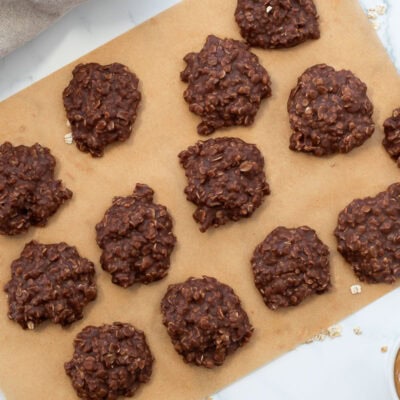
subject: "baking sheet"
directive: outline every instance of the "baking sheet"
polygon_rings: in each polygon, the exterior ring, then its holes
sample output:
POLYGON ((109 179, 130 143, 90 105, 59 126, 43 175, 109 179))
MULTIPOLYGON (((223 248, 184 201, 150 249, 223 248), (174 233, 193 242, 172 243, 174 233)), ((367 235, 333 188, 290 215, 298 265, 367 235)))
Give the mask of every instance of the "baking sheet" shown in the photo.
POLYGON ((0 385, 8 400, 43 399, 71 400, 76 397, 62 364, 72 356, 72 339, 85 325, 127 321, 144 330, 156 359, 152 380, 137 393, 137 399, 196 400, 205 397, 304 341, 314 334, 371 302, 394 288, 386 285, 363 286, 363 294, 352 296, 348 287, 358 282, 349 267, 337 253, 333 232, 338 212, 354 198, 373 195, 399 179, 400 172, 381 147, 383 121, 400 101, 398 90, 400 79, 356 0, 316 0, 321 19, 321 38, 289 50, 272 51, 254 50, 271 75, 273 96, 263 103, 252 128, 228 128, 212 136, 235 136, 258 145, 266 160, 266 173, 273 192, 251 218, 202 234, 192 219, 193 205, 184 199, 185 178, 176 158, 179 152, 199 139, 195 129, 200 120, 190 112, 181 95, 186 86, 179 79, 179 73, 184 67, 183 56, 190 51, 199 51, 208 33, 240 39, 233 17, 235 0, 187 0, 84 57, 78 61, 108 63, 117 61, 128 65, 140 77, 143 99, 132 137, 125 143, 108 149, 103 159, 95 159, 64 143, 63 136, 68 132, 60 93, 70 80, 74 63, 0 104, 1 141, 9 140, 16 144, 32 144, 37 141, 50 148, 58 161, 57 174, 74 193, 74 198, 58 211, 46 228, 33 229, 20 237, 0 237, 0 286, 4 285, 10 275, 9 265, 20 253, 25 243, 32 239, 47 243, 64 241, 77 246, 81 254, 97 263, 98 300, 87 307, 84 319, 65 329, 47 323, 31 333, 6 318, 7 307, 5 294, 0 296, 1 339, 0 344, 0 385), (298 77, 307 67, 320 62, 350 69, 369 86, 369 95, 375 106, 376 134, 361 147, 346 155, 338 155, 321 159, 288 150, 290 132, 286 110, 287 98, 298 77), (204 274, 211 275, 232 286, 241 299, 255 329, 252 341, 227 359, 223 367, 208 370, 184 364, 173 348, 161 321, 159 304, 169 284, 204 274), (136 182, 147 183, 156 191, 155 201, 166 205, 174 218, 178 244, 173 254, 170 272, 167 278, 154 284, 123 289, 111 284, 109 275, 101 270, 99 263, 100 251, 96 245, 94 227, 110 204, 113 196, 130 194, 136 182), (331 250, 333 287, 329 294, 315 297, 296 308, 275 312, 268 310, 254 286, 249 261, 254 247, 277 225, 298 226, 303 224, 313 227, 331 250))

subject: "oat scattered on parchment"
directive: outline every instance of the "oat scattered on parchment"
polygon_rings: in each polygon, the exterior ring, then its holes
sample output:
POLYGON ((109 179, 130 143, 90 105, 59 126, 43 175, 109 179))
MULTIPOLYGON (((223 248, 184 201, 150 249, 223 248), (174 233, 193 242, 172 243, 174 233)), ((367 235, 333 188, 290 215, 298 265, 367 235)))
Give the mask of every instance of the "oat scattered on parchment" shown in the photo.
POLYGON ((353 333, 358 336, 362 335, 362 331, 360 327, 356 327, 354 328, 353 329, 353 333))
POLYGON ((308 339, 303 343, 308 344, 319 341, 323 341, 327 338, 328 334, 327 330, 324 330, 322 331, 316 335, 308 339))
POLYGON ((360 294, 362 291, 361 285, 357 284, 350 286, 350 290, 351 294, 355 295, 356 294, 360 294))
POLYGON ((328 337, 332 339, 342 336, 342 327, 339 325, 335 325, 328 328, 321 331, 321 332, 309 339, 303 343, 308 344, 319 341, 321 342, 328 338, 328 337))
POLYGON ((368 19, 373 20, 377 18, 377 14, 375 9, 373 8, 369 8, 367 11, 367 13, 368 19))
POLYGON ((388 346, 382 346, 380 350, 381 350, 382 353, 386 353, 388 350, 388 346))
POLYGON ((308 339, 303 343, 306 344, 310 344, 319 341, 324 341, 326 339, 326 335, 322 333, 319 334, 314 336, 308 339))
POLYGON ((72 133, 69 133, 64 136, 64 140, 66 144, 72 144, 73 142, 73 138, 72 133))
POLYGON ((269 14, 272 10, 273 9, 272 6, 267 6, 266 9, 266 13, 269 14))
POLYGON ((378 30, 380 28, 381 24, 379 21, 373 21, 372 24, 375 30, 378 30))
POLYGON ((382 16, 386 14, 387 8, 388 7, 384 4, 380 4, 375 7, 368 8, 367 11, 367 16, 370 21, 371 19, 371 22, 375 30, 377 30, 381 27, 381 23, 378 19, 382 16))

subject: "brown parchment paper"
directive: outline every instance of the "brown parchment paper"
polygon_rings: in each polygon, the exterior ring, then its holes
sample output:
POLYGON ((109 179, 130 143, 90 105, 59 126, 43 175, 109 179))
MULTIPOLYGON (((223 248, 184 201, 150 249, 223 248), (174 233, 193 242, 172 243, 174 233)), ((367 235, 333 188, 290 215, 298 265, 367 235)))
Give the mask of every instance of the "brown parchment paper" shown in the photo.
POLYGON ((66 329, 47 324, 32 332, 22 330, 19 325, 7 319, 6 296, 0 294, 0 385, 9 400, 75 399, 75 394, 64 372, 63 363, 72 356, 72 339, 85 325, 127 321, 144 330, 156 359, 152 381, 137 393, 137 398, 144 400, 196 400, 210 394, 301 343, 321 329, 336 322, 393 289, 385 285, 363 286, 362 295, 352 296, 348 288, 357 281, 350 269, 338 254, 333 234, 338 212, 354 198, 375 194, 400 178, 400 171, 381 147, 383 121, 400 102, 400 79, 356 0, 316 0, 321 19, 322 38, 288 50, 274 51, 254 50, 272 77, 273 97, 263 103, 253 127, 226 129, 213 136, 236 136, 258 145, 266 159, 266 173, 273 192, 252 218, 201 234, 192 219, 193 205, 184 199, 185 178, 177 159, 177 153, 199 139, 195 129, 200 120, 190 113, 181 96, 185 86, 179 79, 179 72, 185 67, 181 57, 191 51, 199 51, 208 33, 240 39, 233 17, 235 0, 188 0, 89 54, 79 61, 123 62, 140 76, 143 100, 132 137, 127 142, 108 149, 103 159, 95 159, 64 143, 63 137, 68 131, 60 94, 71 78, 72 64, 0 104, 0 138, 18 144, 32 144, 37 141, 50 148, 58 161, 57 173, 74 192, 73 200, 60 209, 45 228, 32 229, 22 237, 0 237, 0 287, 10 278, 10 262, 17 257, 26 242, 34 238, 45 243, 64 241, 77 246, 81 254, 97 263, 99 296, 85 311, 85 318, 66 329), (290 151, 287 146, 290 132, 286 110, 287 95, 305 68, 320 62, 354 71, 369 86, 369 94, 375 106, 376 134, 361 147, 346 155, 338 155, 322 159, 290 151), (211 275, 232 286, 241 298, 255 328, 254 336, 249 344, 229 358, 223 367, 211 370, 186 365, 175 352, 161 323, 159 304, 168 284, 204 274, 211 275), (96 245, 94 227, 110 204, 113 196, 130 194, 136 182, 145 182, 155 189, 155 201, 166 205, 174 216, 178 244, 173 254, 170 272, 165 280, 146 286, 137 286, 125 290, 112 284, 109 276, 99 266, 100 251, 96 245), (267 309, 253 284, 249 261, 254 247, 277 225, 296 226, 309 224, 330 247, 334 287, 328 294, 314 297, 297 308, 276 312, 267 309))

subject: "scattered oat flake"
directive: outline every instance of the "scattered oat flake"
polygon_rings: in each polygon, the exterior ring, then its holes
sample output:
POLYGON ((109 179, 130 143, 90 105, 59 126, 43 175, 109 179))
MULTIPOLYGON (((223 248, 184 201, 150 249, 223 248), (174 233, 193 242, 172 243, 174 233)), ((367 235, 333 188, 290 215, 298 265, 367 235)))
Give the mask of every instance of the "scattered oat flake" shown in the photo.
POLYGON ((387 10, 387 6, 384 4, 379 4, 381 5, 377 5, 375 9, 376 9, 376 13, 381 16, 385 14, 387 10))
POLYGON ((381 352, 384 353, 386 353, 388 350, 388 346, 382 346, 381 348, 381 352))
POLYGON ((266 13, 270 13, 272 10, 273 9, 272 6, 267 6, 266 9, 266 13))
POLYGON ((376 21, 373 21, 372 24, 375 30, 378 30, 379 29, 381 25, 380 22, 376 21))
POLYGON ((377 15, 375 11, 368 10, 367 15, 368 19, 373 20, 375 20, 377 17, 377 15))
POLYGON ((325 340, 327 336, 328 333, 327 330, 324 330, 310 338, 305 341, 305 344, 308 344, 319 341, 321 342, 325 340))
POLYGON ((322 331, 313 337, 314 339, 314 341, 324 341, 328 335, 328 334, 327 330, 323 330, 325 331, 322 331))
POLYGON ((321 331, 321 332, 314 336, 304 342, 305 344, 309 344, 317 341, 321 342, 323 341, 328 337, 332 339, 342 336, 342 327, 338 325, 335 325, 321 331))
POLYGON ((350 290, 351 294, 355 295, 356 294, 360 294, 362 291, 361 285, 357 284, 350 286, 350 290))
POLYGON ((66 144, 72 144, 73 142, 73 140, 72 133, 69 133, 64 136, 64 140, 66 144))
POLYGON ((362 331, 360 327, 356 327, 354 328, 353 329, 353 333, 358 336, 362 335, 362 331))
POLYGON ((29 330, 33 330, 35 327, 34 323, 32 321, 28 321, 27 324, 27 326, 29 330))
POLYGON ((339 325, 335 325, 328 328, 328 335, 330 338, 334 338, 339 337, 342 335, 342 327, 339 325))
POLYGON ((313 343, 317 341, 315 336, 314 336, 310 338, 305 341, 304 344, 309 344, 313 343))

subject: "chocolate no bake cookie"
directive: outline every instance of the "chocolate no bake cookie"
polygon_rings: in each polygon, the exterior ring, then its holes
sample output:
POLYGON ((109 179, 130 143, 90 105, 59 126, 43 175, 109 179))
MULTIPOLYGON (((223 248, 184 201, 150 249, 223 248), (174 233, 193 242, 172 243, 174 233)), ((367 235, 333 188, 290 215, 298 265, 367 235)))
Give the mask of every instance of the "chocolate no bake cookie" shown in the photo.
POLYGON ((392 283, 400 277, 400 183, 394 183, 389 188, 373 197, 353 200, 339 215, 335 234, 338 244, 338 250, 351 266, 359 279, 371 283, 392 283))
POLYGON ((96 225, 97 243, 102 250, 101 261, 102 268, 112 274, 112 282, 123 287, 128 287, 137 282, 147 284, 161 279, 167 275, 170 264, 170 257, 176 242, 176 238, 172 232, 172 219, 165 206, 153 203, 154 190, 143 184, 137 184, 132 196, 114 198, 112 205, 106 212, 102 221, 96 225))
POLYGON ((95 273, 94 264, 85 258, 81 257, 75 247, 63 243, 51 244, 41 244, 35 241, 31 241, 24 248, 19 258, 14 261, 11 266, 11 280, 5 285, 5 291, 8 295, 9 318, 17 322, 25 329, 33 329, 45 320, 49 320, 54 323, 67 326, 83 317, 83 310, 85 306, 96 298, 97 291, 94 279, 95 273))
POLYGON ((299 77, 297 85, 291 92, 288 102, 288 108, 290 123, 293 132, 290 141, 290 150, 312 153, 317 156, 322 156, 338 152, 345 153, 362 144, 373 134, 375 127, 372 118, 373 106, 367 95, 367 86, 350 71, 344 70, 337 71, 333 68, 322 63, 309 68, 299 77))
POLYGON ((202 278, 190 278, 183 283, 170 285, 161 303, 161 309, 163 316, 163 323, 166 327, 175 349, 183 358, 185 362, 208 368, 222 365, 227 357, 249 341, 253 331, 247 315, 241 306, 240 300, 230 287, 221 283, 214 278, 204 277, 202 278))
POLYGON ((264 159, 257 147, 253 144, 249 144, 237 138, 217 138, 199 142, 179 154, 180 162, 184 169, 188 182, 185 191, 187 199, 195 204, 197 208, 193 215, 195 221, 200 224, 200 230, 204 233, 210 226, 217 227, 224 224, 230 220, 236 221, 242 218, 250 217, 263 201, 264 197, 270 193, 269 186, 266 181, 264 170, 264 159))
POLYGON ((400 108, 398 108, 393 111, 392 117, 385 120, 384 125, 384 131, 385 137, 383 140, 383 145, 387 152, 400 168, 400 108))
POLYGON ((141 99, 141 94, 138 89, 139 81, 136 75, 125 66, 118 63, 103 66, 96 63, 78 64, 73 71, 73 78, 63 93, 64 105, 71 128, 73 138, 79 150, 90 153, 94 157, 101 157, 106 146, 114 142, 122 142, 128 139, 131 134, 132 128, 137 116, 137 109, 141 99))
POLYGON ((260 63, 257 56, 250 52, 247 45, 239 41, 231 39, 222 39, 209 35, 203 48, 199 53, 189 53, 183 58, 187 65, 181 76, 182 81, 187 82, 188 86, 184 93, 184 99, 189 105, 189 110, 201 117, 202 121, 197 128, 198 133, 202 135, 209 135, 219 128, 240 125, 248 126, 252 124, 263 99, 271 95, 270 80, 268 73, 260 63))
POLYGON ((329 248, 319 239, 314 230, 306 226, 297 228, 291 229, 284 227, 275 228, 256 248, 251 261, 256 287, 260 292, 266 305, 273 310, 284 307, 295 306, 311 295, 324 293, 330 288, 329 248))
POLYGON ((61 180, 54 180, 54 171, 57 160, 50 154, 50 150, 38 144, 29 147, 22 145, 14 147, 11 143, 5 142, 0 147, 0 234, 15 235, 25 232, 31 226, 45 226, 49 217, 53 215, 63 203, 72 197, 72 192, 63 186, 61 180))
POLYGON ((83 329, 74 340, 74 353, 72 359, 64 364, 66 373, 71 379, 73 387, 80 398, 86 400, 117 400, 120 396, 132 397, 141 385, 148 382, 152 374, 152 366, 154 359, 147 344, 144 333, 127 323, 116 322, 111 325, 103 325, 99 327, 89 326, 83 329))
POLYGON ((295 46, 309 39, 318 39, 320 36, 317 11, 313 0, 238 0, 235 15, 236 22, 238 23, 242 37, 252 46, 264 48, 286 48, 295 46))

